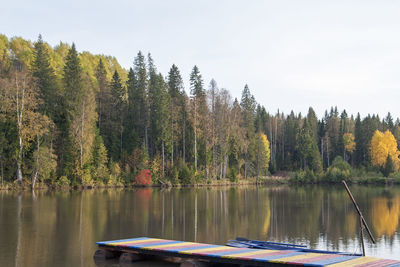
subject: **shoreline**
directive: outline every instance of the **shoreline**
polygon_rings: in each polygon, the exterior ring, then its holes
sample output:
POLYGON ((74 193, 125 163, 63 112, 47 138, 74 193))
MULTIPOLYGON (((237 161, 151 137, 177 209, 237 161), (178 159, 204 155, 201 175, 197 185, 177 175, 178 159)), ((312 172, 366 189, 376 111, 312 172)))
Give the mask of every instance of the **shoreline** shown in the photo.
MULTIPOLYGON (((216 180, 209 182, 205 181, 205 182, 189 184, 175 184, 167 183, 147 185, 128 184, 124 185, 91 185, 85 186, 81 185, 77 186, 61 186, 49 185, 41 183, 38 183, 34 190, 43 191, 69 191, 73 190, 78 191, 100 189, 129 189, 152 188, 192 188, 215 187, 238 187, 243 186, 266 185, 337 185, 343 183, 340 181, 303 181, 299 182, 292 179, 292 177, 284 176, 270 176, 266 177, 261 177, 258 182, 256 178, 249 178, 246 180, 240 180, 236 182, 229 181, 228 179, 222 180, 216 180)), ((352 185, 400 185, 400 178, 370 177, 357 177, 346 181, 352 185)), ((33 191, 29 183, 21 184, 6 182, 0 186, 0 191, 33 191)))

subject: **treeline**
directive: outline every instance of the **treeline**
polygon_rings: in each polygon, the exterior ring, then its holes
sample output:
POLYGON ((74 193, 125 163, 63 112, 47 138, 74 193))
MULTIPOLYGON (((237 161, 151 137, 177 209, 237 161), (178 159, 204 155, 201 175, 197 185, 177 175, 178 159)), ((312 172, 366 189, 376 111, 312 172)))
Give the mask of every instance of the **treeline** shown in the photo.
POLYGON ((263 176, 276 172, 305 170, 307 176, 321 176, 325 170, 332 171, 331 165, 349 164, 366 172, 382 170, 388 159, 392 161, 392 171, 397 170, 396 154, 400 131, 399 118, 394 122, 390 114, 382 120, 376 115, 355 118, 332 107, 320 121, 311 107, 306 116, 292 112, 288 116, 280 112, 270 114, 257 102, 246 84, 240 100, 233 99, 227 89, 219 88, 215 80, 205 85, 198 67, 194 66, 191 72, 189 86, 186 91, 178 66, 173 65, 165 77, 159 73, 151 56, 138 53, 129 71, 124 70, 113 57, 91 54, 87 52, 78 53, 75 47, 62 43, 52 48, 40 38, 34 43, 18 38, 9 38, 0 34, 0 164, 2 181, 16 181, 34 184, 38 182, 55 185, 115 185, 132 183, 142 170, 147 169, 151 171, 153 183, 192 183, 216 179, 237 179, 263 176), (377 130, 388 130, 395 136, 396 150, 376 165, 371 152, 371 139, 377 130))

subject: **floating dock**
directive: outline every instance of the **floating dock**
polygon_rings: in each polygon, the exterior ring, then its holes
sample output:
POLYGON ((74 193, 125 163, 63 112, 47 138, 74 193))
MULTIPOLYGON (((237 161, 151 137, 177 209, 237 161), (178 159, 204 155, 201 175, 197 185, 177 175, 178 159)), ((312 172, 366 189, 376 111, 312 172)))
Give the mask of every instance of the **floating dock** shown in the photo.
POLYGON ((134 261, 145 258, 150 260, 152 257, 161 258, 167 258, 182 259, 182 266, 201 266, 209 264, 219 263, 233 265, 260 266, 274 266, 293 265, 316 266, 340 266, 379 267, 383 266, 392 267, 400 267, 400 261, 359 256, 352 256, 336 254, 313 253, 301 252, 290 250, 273 250, 242 248, 218 245, 152 238, 144 237, 136 238, 101 242, 97 242, 99 249, 95 254, 95 258, 105 258, 119 257, 134 261), (191 265, 185 264, 188 259, 192 261, 191 265))

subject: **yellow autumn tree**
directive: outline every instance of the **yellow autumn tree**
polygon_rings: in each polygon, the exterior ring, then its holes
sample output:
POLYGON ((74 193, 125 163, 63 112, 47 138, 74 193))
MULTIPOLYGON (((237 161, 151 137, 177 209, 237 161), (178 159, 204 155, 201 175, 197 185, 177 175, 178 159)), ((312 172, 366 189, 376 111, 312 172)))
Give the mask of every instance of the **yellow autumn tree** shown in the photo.
POLYGON ((346 150, 349 154, 352 154, 354 152, 356 145, 354 135, 351 133, 345 133, 343 136, 344 145, 346 150))
POLYGON ((344 156, 344 160, 346 160, 346 152, 348 152, 351 156, 354 151, 356 146, 354 135, 351 133, 344 133, 343 138, 344 145, 345 149, 344 156))
POLYGON ((372 165, 380 167, 384 167, 386 163, 388 156, 392 158, 394 166, 394 170, 397 171, 400 166, 400 160, 399 158, 400 152, 397 147, 397 142, 395 138, 392 133, 388 130, 384 133, 378 130, 374 134, 371 141, 371 157, 372 165))
POLYGON ((268 169, 270 158, 270 145, 269 141, 264 133, 259 133, 257 136, 257 178, 259 175, 261 171, 262 175, 268 169))

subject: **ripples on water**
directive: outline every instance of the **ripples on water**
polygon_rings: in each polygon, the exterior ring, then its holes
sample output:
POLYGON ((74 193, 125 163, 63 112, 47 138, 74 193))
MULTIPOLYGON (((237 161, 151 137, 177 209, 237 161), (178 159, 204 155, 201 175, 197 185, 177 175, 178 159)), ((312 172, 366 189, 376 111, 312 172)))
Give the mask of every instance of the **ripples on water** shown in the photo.
MULTIPOLYGON (((119 189, 57 192, 16 193, 12 192, 0 192, 0 262, 6 266, 95 266, 92 257, 96 248, 95 241, 119 239, 143 236, 221 244, 238 236, 254 239, 305 244, 312 248, 347 251, 360 253, 359 232, 359 219, 343 187, 337 186, 324 187, 320 186, 290 187, 286 186, 272 187, 261 187, 249 186, 236 188, 230 187, 162 190, 155 188, 124 190, 119 189)), ((395 259, 400 259, 399 221, 400 211, 400 187, 352 186, 351 189, 377 241, 377 245, 372 244, 365 236, 367 255, 395 259)))

